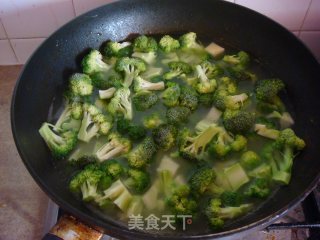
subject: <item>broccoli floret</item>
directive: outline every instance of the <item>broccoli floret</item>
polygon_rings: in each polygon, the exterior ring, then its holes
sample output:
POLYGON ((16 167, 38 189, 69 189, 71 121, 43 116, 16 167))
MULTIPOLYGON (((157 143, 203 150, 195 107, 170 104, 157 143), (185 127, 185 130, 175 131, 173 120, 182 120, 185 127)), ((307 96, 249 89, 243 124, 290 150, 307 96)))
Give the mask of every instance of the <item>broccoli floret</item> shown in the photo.
POLYGON ((196 90, 200 93, 209 93, 214 92, 217 86, 217 82, 214 78, 219 72, 218 68, 216 67, 208 61, 205 61, 195 67, 196 71, 197 77, 199 81, 195 86, 196 90))
POLYGON ((118 118, 116 122, 117 122, 117 131, 121 134, 127 134, 129 129, 131 125, 131 121, 127 119, 123 118, 118 118))
POLYGON ((239 193, 234 191, 225 191, 221 194, 220 198, 224 206, 229 206, 236 207, 241 205, 243 198, 242 194, 239 193))
POLYGON ((94 163, 98 160, 96 158, 95 156, 87 155, 79 155, 79 151, 81 154, 81 150, 79 148, 70 154, 70 155, 67 160, 68 160, 68 163, 79 168, 82 168, 89 164, 94 163))
POLYGON ((158 113, 154 113, 150 115, 143 118, 143 123, 144 127, 146 127, 148 129, 152 129, 156 128, 160 125, 163 124, 163 120, 162 119, 158 113))
POLYGON ((236 54, 238 55, 226 55, 223 57, 223 61, 228 63, 232 65, 236 65, 239 69, 245 69, 248 65, 250 61, 250 57, 249 56, 246 52, 242 51, 241 51, 236 54))
POLYGON ((112 184, 106 191, 105 189, 103 196, 97 200, 98 203, 103 201, 106 199, 110 199, 122 212, 126 212, 129 207, 133 197, 121 181, 122 180, 118 180, 112 184))
POLYGON ((221 229, 224 225, 225 220, 233 219, 242 215, 246 213, 252 208, 252 204, 241 204, 240 206, 236 207, 231 207, 233 206, 226 207, 222 206, 222 203, 220 199, 215 198, 210 200, 208 207, 207 207, 205 212, 210 224, 210 226, 213 230, 217 230, 221 229))
POLYGON ((146 138, 128 153, 127 157, 128 163, 130 167, 140 169, 145 167, 150 161, 156 152, 157 150, 156 145, 151 137, 146 137, 146 138))
POLYGON ((100 165, 100 169, 108 176, 110 176, 112 180, 116 180, 118 179, 124 174, 125 170, 123 166, 117 161, 112 159, 110 159, 110 160, 102 162, 100 165))
POLYGON ((204 94, 200 94, 198 100, 199 98, 199 104, 204 106, 205 107, 209 108, 210 107, 213 105, 213 100, 214 102, 213 95, 214 97, 213 93, 206 93, 204 94))
POLYGON ((181 92, 179 100, 180 100, 180 105, 188 108, 193 111, 194 110, 198 107, 198 95, 194 89, 189 87, 184 86, 182 87, 181 88, 181 92))
POLYGON ((247 170, 251 170, 259 166, 261 162, 261 160, 260 158, 255 152, 251 151, 245 151, 241 156, 240 160, 240 164, 247 170))
POLYGON ((154 91, 163 90, 165 87, 165 85, 163 81, 154 83, 150 82, 145 80, 139 76, 134 79, 134 90, 135 92, 148 91, 154 91))
POLYGON ((276 119, 278 119, 280 124, 281 129, 283 129, 291 127, 294 123, 294 121, 289 112, 285 112, 281 113, 277 111, 273 111, 272 113, 268 114, 267 118, 276 119))
POLYGON ((188 74, 192 72, 192 67, 188 64, 184 62, 180 61, 175 61, 168 63, 170 70, 170 71, 164 74, 163 77, 163 78, 167 80, 171 80, 172 79, 180 76, 183 74, 188 74))
POLYGON ((225 109, 229 109, 236 110, 242 107, 244 102, 248 99, 248 95, 245 93, 234 95, 229 95, 229 94, 226 90, 222 89, 223 90, 218 90, 214 93, 213 102, 216 107, 220 110, 224 111, 225 109))
POLYGON ((97 158, 100 162, 108 160, 126 153, 130 151, 131 147, 131 142, 127 139, 116 133, 110 133, 108 137, 108 142, 106 143, 99 149, 97 151, 95 154, 97 158))
POLYGON ((159 67, 155 67, 149 66, 147 70, 141 75, 141 77, 148 80, 148 79, 152 79, 158 77, 162 77, 159 75, 162 75, 163 69, 164 68, 159 67))
POLYGON ((238 81, 238 82, 243 81, 250 81, 255 82, 257 80, 257 76, 251 72, 244 70, 244 68, 240 65, 235 65, 237 66, 232 66, 227 68, 227 70, 232 78, 238 81))
POLYGON ((176 125, 187 122, 188 119, 191 113, 190 109, 186 107, 181 106, 177 106, 175 107, 169 108, 166 113, 166 118, 168 122, 168 123, 176 125))
POLYGON ((145 137, 147 133, 146 129, 142 126, 138 125, 130 125, 129 129, 128 127, 128 131, 127 133, 130 139, 134 140, 138 140, 143 138, 145 137))
POLYGON ((159 127, 155 128, 152 132, 153 139, 158 148, 162 149, 165 151, 169 150, 171 148, 175 145, 177 134, 177 130, 173 125, 167 124, 161 124, 159 127))
POLYGON ((86 96, 91 95, 93 91, 93 87, 91 79, 88 75, 79 73, 76 73, 72 75, 69 81, 70 83, 70 88, 72 92, 75 96, 86 96))
POLYGON ((220 129, 215 123, 211 123, 213 124, 205 124, 198 129, 197 130, 197 134, 193 135, 187 130, 182 131, 180 134, 178 144, 179 142, 179 148, 180 156, 188 160, 201 160, 204 152, 205 151, 207 146, 214 137, 215 135, 219 133, 220 129))
POLYGON ((104 176, 103 172, 97 167, 92 165, 91 167, 90 165, 87 167, 72 178, 69 184, 69 188, 71 192, 77 193, 81 193, 83 201, 89 202, 90 201, 94 200, 98 195, 97 189, 101 178, 104 176))
POLYGON ((159 46, 162 51, 166 53, 169 53, 178 49, 179 47, 180 49, 180 44, 178 40, 175 39, 168 35, 166 35, 162 37, 159 42, 159 46))
POLYGON ((62 132, 60 133, 53 130, 54 126, 48 123, 43 123, 40 129, 39 128, 39 132, 41 136, 44 140, 50 150, 52 154, 55 158, 61 158, 65 157, 72 151, 75 146, 77 142, 77 132, 70 130, 71 131, 62 132))
POLYGON ((82 120, 80 129, 78 133, 78 139, 84 141, 84 142, 88 142, 94 137, 98 135, 98 134, 107 135, 109 131, 112 127, 112 119, 109 115, 105 115, 101 113, 101 112, 98 108, 93 105, 88 104, 84 104, 83 108, 84 110, 83 118, 82 120))
POLYGON ((278 93, 285 88, 285 85, 282 80, 278 79, 264 79, 266 80, 262 80, 258 81, 255 87, 256 98, 261 101, 263 101, 269 103, 275 103, 275 101, 278 101, 278 93))
POLYGON ((271 192, 269 184, 269 180, 265 178, 255 178, 250 184, 244 193, 245 196, 255 198, 265 198, 270 195, 271 192))
POLYGON ((134 52, 132 55, 132 57, 141 59, 142 60, 145 62, 150 65, 154 63, 157 57, 157 54, 154 52, 142 53, 144 52, 134 52))
POLYGON ((192 32, 190 32, 183 35, 179 38, 179 42, 180 42, 181 49, 203 49, 203 46, 202 46, 196 42, 197 38, 197 37, 196 33, 192 32))
POLYGON ((262 124, 258 123, 254 125, 254 130, 258 135, 271 139, 277 139, 279 135, 279 130, 277 130, 273 128, 269 128, 270 126, 271 125, 262 124))
POLYGON ((157 95, 155 93, 147 91, 142 91, 144 92, 139 92, 134 95, 132 100, 135 108, 138 111, 145 111, 149 109, 155 105, 158 101, 159 99, 157 95))
POLYGON ((206 192, 210 187, 211 183, 213 183, 214 179, 215 179, 216 175, 213 169, 212 168, 204 167, 199 169, 194 172, 189 181, 190 186, 193 193, 196 196, 200 194, 200 195, 206 192))
POLYGON ((124 182, 127 187, 135 193, 142 194, 140 193, 144 193, 149 186, 150 184, 150 176, 147 172, 135 169, 129 169, 127 173, 128 174, 128 178, 124 182))
POLYGON ((112 98, 115 92, 116 92, 116 88, 112 87, 111 88, 104 90, 99 90, 99 98, 102 99, 108 99, 112 98))
POLYGON ((79 102, 70 102, 70 101, 65 104, 64 109, 60 115, 54 126, 53 130, 56 131, 63 130, 61 131, 70 130, 78 131, 80 127, 80 121, 76 121, 76 120, 80 120, 82 118, 83 114, 82 104, 79 102))
POLYGON ((126 57, 131 55, 132 51, 132 46, 130 42, 122 42, 122 43, 110 41, 108 42, 107 42, 103 50, 104 54, 108 57, 126 57))
POLYGON ((131 92, 130 91, 128 88, 120 88, 115 92, 114 96, 111 100, 107 108, 108 111, 114 116, 118 114, 119 113, 123 115, 126 119, 130 119, 131 120, 133 116, 132 109, 132 105, 130 97, 131 92))
POLYGON ((175 188, 172 194, 167 200, 167 204, 172 212, 172 214, 179 215, 195 215, 197 211, 198 205, 196 201, 191 195, 190 188, 186 185, 182 185, 175 188))
POLYGON ((218 79, 218 90, 222 90, 226 92, 224 93, 227 95, 232 95, 236 93, 237 91, 237 84, 234 80, 230 79, 232 78, 226 77, 225 76, 218 79))
POLYGON ((115 89, 122 87, 123 79, 121 75, 113 70, 112 71, 111 73, 99 72, 90 75, 92 82, 93 86, 99 89, 104 90, 105 90, 112 87, 117 88, 115 89))
POLYGON ((117 60, 115 67, 115 70, 119 72, 124 74, 124 80, 123 85, 124 87, 128 87, 131 86, 133 79, 139 75, 139 73, 146 71, 146 64, 141 60, 137 58, 133 58, 125 57, 117 60))
POLYGON ((144 35, 143 35, 136 38, 133 43, 133 50, 136 52, 146 52, 144 53, 152 52, 156 52, 158 48, 158 45, 155 39, 151 37, 148 37, 144 35))
POLYGON ((170 81, 167 85, 167 88, 162 92, 161 96, 163 104, 169 107, 172 107, 178 105, 179 101, 179 99, 181 91, 179 84, 171 82, 170 81))
POLYGON ((85 56, 81 63, 82 67, 84 73, 90 75, 94 73, 101 72, 107 72, 110 68, 110 66, 103 61, 103 57, 101 53, 97 50, 91 50, 89 54, 85 56))
POLYGON ((247 111, 239 110, 226 110, 223 115, 223 122, 225 129, 235 134, 242 133, 246 133, 252 128, 255 121, 255 117, 253 113, 247 111))

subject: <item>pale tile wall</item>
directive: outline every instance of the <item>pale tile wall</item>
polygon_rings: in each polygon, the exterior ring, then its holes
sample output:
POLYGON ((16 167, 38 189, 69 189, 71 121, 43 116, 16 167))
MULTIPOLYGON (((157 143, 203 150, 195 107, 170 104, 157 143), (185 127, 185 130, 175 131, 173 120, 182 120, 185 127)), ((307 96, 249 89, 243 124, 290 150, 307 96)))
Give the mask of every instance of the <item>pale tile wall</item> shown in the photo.
MULTIPOLYGON (((0 0, 0 65, 19 64, 25 63, 34 50, 40 45, 43 40, 62 25, 76 16, 92 9, 117 0, 0 0)), ((320 61, 320 0, 225 0, 250 8, 263 14, 275 20, 290 30, 306 44, 320 61)))

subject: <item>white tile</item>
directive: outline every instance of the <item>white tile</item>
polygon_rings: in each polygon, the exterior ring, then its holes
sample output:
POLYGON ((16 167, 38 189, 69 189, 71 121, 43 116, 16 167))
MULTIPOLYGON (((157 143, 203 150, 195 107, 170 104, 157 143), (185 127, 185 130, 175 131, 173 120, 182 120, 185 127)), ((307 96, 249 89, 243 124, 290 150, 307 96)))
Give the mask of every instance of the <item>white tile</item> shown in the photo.
POLYGON ((300 38, 308 47, 311 50, 318 60, 320 60, 320 31, 308 32, 303 31, 301 32, 300 33, 300 38))
POLYGON ((77 16, 82 14, 88 11, 103 5, 113 2, 117 1, 115 0, 73 0, 73 2, 75 10, 77 16))
POLYGON ((18 63, 13 51, 8 40, 0 40, 0 65, 9 65, 16 64, 18 63))
POLYGON ((5 31, 5 30, 1 21, 0 19, 0 39, 6 39, 7 37, 5 31))
POLYGON ((24 38, 47 37, 59 27, 70 20, 75 16, 72 0, 1 0, 0 9, 0 16, 9 38, 24 38))
POLYGON ((43 38, 36 38, 34 39, 12 39, 10 40, 15 53, 17 57, 20 64, 24 64, 32 54, 37 48, 45 39, 43 38))
POLYGON ((309 10, 303 25, 302 30, 320 30, 320 0, 312 0, 309 10))
POLYGON ((302 23, 307 11, 309 4, 311 0, 235 0, 236 3, 245 6, 261 13, 273 19, 281 24, 290 30, 300 30, 302 23))

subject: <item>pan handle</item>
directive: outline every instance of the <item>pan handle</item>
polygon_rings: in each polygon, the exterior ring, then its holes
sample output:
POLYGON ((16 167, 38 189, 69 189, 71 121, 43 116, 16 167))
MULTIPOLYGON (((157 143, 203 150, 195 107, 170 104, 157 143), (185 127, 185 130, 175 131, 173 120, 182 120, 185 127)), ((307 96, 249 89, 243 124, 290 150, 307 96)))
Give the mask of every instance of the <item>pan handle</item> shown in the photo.
POLYGON ((41 239, 44 240, 99 240, 103 237, 103 233, 93 228, 86 225, 75 218, 71 216, 67 215, 63 215, 59 220, 55 226, 41 239))

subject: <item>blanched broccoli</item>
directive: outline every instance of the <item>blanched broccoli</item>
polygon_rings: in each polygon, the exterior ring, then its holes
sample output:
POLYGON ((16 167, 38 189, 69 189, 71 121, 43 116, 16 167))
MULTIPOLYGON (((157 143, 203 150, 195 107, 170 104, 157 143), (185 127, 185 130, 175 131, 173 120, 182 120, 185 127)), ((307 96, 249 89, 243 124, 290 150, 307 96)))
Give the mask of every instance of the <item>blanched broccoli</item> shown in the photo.
POLYGON ((213 102, 216 107, 220 110, 224 111, 225 109, 229 109, 236 110, 242 107, 244 102, 248 99, 248 95, 245 93, 235 95, 231 95, 225 90, 224 89, 220 90, 218 89, 215 93, 213 102))
POLYGON ((243 69, 247 67, 250 61, 250 57, 249 56, 246 52, 242 51, 241 51, 234 55, 226 55, 223 57, 223 61, 228 63, 232 65, 235 65, 241 69, 243 69))
POLYGON ((271 193, 269 180, 265 178, 255 178, 250 184, 244 193, 245 196, 255 198, 265 198, 271 194, 269 193, 271 193))
POLYGON ((98 72, 91 75, 90 76, 90 77, 92 81, 92 85, 98 89, 105 90, 113 87, 117 89, 117 88, 121 88, 123 83, 123 77, 118 73, 113 70, 109 70, 111 71, 107 73, 103 72, 98 72))
POLYGON ((166 114, 166 118, 168 122, 168 123, 176 125, 187 122, 188 119, 191 114, 191 112, 189 108, 181 106, 175 106, 177 107, 172 107, 167 110, 166 114))
POLYGON ((112 127, 112 119, 109 115, 105 115, 101 113, 101 112, 98 108, 93 105, 88 104, 84 104, 83 107, 84 112, 82 121, 80 129, 78 133, 78 139, 84 141, 84 142, 88 142, 94 137, 98 135, 98 134, 107 135, 109 131, 112 127))
POLYGON ((173 125, 167 124, 161 124, 161 125, 154 129, 152 132, 153 139, 158 148, 162 149, 165 151, 169 150, 171 148, 175 145, 177 134, 177 130, 173 125))
POLYGON ((279 130, 271 128, 269 128, 269 126, 265 124, 260 124, 258 123, 254 125, 254 131, 259 135, 270 139, 274 139, 278 138, 279 134, 279 130))
POLYGON ((163 120, 162 119, 158 113, 154 113, 150 115, 143 118, 143 123, 144 127, 146 127, 148 129, 152 129, 156 128, 160 125, 163 124, 163 120))
POLYGON ((139 92, 134 95, 132 100, 135 108, 138 111, 145 111, 149 109, 155 105, 158 101, 159 100, 157 94, 147 91, 142 91, 140 92, 139 92))
POLYGON ((169 107, 173 107, 177 105, 178 105, 181 91, 179 84, 172 82, 168 82, 167 84, 167 88, 162 92, 161 96, 163 104, 169 107))
POLYGON ((127 209, 127 216, 129 216, 129 217, 133 215, 137 216, 138 214, 142 215, 141 214, 144 208, 144 205, 141 197, 139 196, 133 196, 133 197, 127 209))
POLYGON ((89 202, 90 201, 94 200, 98 195, 97 189, 101 178, 104 176, 103 172, 96 166, 92 164, 93 165, 88 165, 85 169, 81 171, 70 180, 69 187, 70 191, 76 193, 81 193, 83 201, 89 202))
POLYGON ((127 156, 128 163, 130 167, 140 169, 145 167, 149 163, 156 152, 157 150, 156 146, 152 138, 151 137, 147 137, 128 153, 127 156))
POLYGON ((127 133, 130 139, 134 140, 138 140, 144 138, 146 136, 147 132, 145 128, 143 126, 131 124, 129 128, 128 127, 128 131, 127 133))
POLYGON ((165 87, 165 85, 163 81, 154 83, 150 82, 145 80, 139 76, 138 76, 134 78, 134 90, 135 92, 148 91, 154 91, 163 90, 165 87))
POLYGON ((55 158, 61 158, 65 157, 72 151, 75 146, 77 142, 77 132, 70 130, 71 131, 61 132, 57 132, 53 130, 54 126, 48 123, 43 123, 40 129, 39 128, 39 132, 41 136, 44 140, 50 150, 52 154, 55 158))
POLYGON ((267 118, 276 119, 278 118, 281 129, 289 128, 290 127, 294 124, 294 121, 289 112, 285 112, 281 113, 277 111, 273 111, 273 112, 267 115, 267 118))
POLYGON ((112 87, 111 88, 104 90, 99 90, 99 95, 100 99, 108 99, 112 98, 115 92, 116 92, 116 88, 112 87))
POLYGON ((95 154, 97 158, 100 162, 108 160, 126 153, 130 151, 131 147, 131 142, 127 139, 116 133, 112 133, 108 135, 108 142, 106 143, 99 149, 97 151, 95 154))
POLYGON ((110 176, 113 181, 118 179, 124 174, 125 170, 123 166, 117 161, 112 159, 110 159, 110 160, 102 162, 99 166, 99 167, 103 172, 109 176, 110 176))
POLYGON ((255 117, 253 113, 247 111, 241 110, 226 110, 223 115, 223 122, 225 129, 235 134, 243 133, 247 133, 253 126, 255 119, 255 117))
POLYGON ((93 87, 91 79, 88 75, 79 73, 76 73, 72 75, 69 81, 70 81, 70 87, 72 94, 74 94, 76 96, 86 96, 91 95, 93 91, 93 87))
POLYGON ((204 194, 210 187, 210 186, 213 182, 216 176, 214 171, 212 168, 204 167, 199 169, 198 169, 194 172, 189 181, 190 186, 192 191, 194 195, 204 194))
POLYGON ((127 119, 132 119, 133 115, 132 110, 132 105, 130 97, 131 92, 130 91, 128 88, 120 88, 115 92, 114 96, 111 100, 107 108, 108 111, 114 116, 118 115, 116 114, 121 114, 127 119))
POLYGON ((124 74, 124 80, 123 85, 124 87, 128 87, 131 86, 133 79, 143 72, 146 71, 146 64, 141 60, 137 58, 133 58, 125 57, 117 60, 115 67, 115 70, 119 72, 124 74))
POLYGON ((82 104, 79 102, 70 102, 70 101, 65 104, 64 109, 60 115, 54 126, 53 130, 56 131, 63 130, 61 131, 70 130, 78 131, 80 127, 80 121, 78 121, 82 118, 83 114, 82 104))
POLYGON ((209 93, 214 92, 217 86, 217 81, 213 78, 219 74, 219 71, 216 66, 215 66, 208 61, 205 61, 195 67, 196 71, 197 77, 199 81, 195 86, 196 90, 200 93, 209 93))
POLYGON ((178 49, 179 47, 180 49, 180 45, 179 41, 175 39, 168 35, 164 35, 160 40, 159 42, 159 46, 162 51, 166 53, 169 53, 178 49))
POLYGON ((154 52, 149 52, 145 53, 141 52, 134 52, 132 55, 132 57, 141 59, 142 60, 148 64, 150 65, 154 63, 157 57, 157 54, 154 52))
POLYGON ((236 207, 226 206, 222 206, 222 201, 219 199, 215 198, 210 200, 208 207, 206 209, 206 214, 210 224, 210 227, 215 230, 221 229, 224 225, 225 220, 233 219, 242 215, 246 213, 252 208, 252 204, 241 204, 240 206, 236 207))
POLYGON ((156 52, 158 49, 158 45, 155 39, 154 38, 143 35, 136 38, 133 43, 133 50, 136 52, 146 52, 144 53, 152 52, 156 52))
POLYGON ((255 152, 251 151, 246 151, 241 155, 240 162, 241 166, 245 168, 247 170, 251 170, 257 167, 261 164, 261 160, 260 158, 255 152))
POLYGON ((192 32, 190 32, 183 35, 179 38, 180 46, 181 44, 181 49, 185 49, 183 50, 190 49, 205 49, 201 45, 197 43, 197 37, 196 33, 192 32))
POLYGON ((110 41, 108 42, 107 42, 103 50, 104 54, 108 57, 126 57, 131 55, 132 51, 132 46, 130 42, 122 42, 122 43, 110 41))
POLYGON ((124 182, 127 187, 135 193, 136 193, 140 194, 145 192, 146 190, 150 185, 150 176, 148 172, 143 171, 135 169, 129 169, 127 173, 128 174, 128 178, 124 182))
POLYGON ((223 76, 225 77, 218 78, 218 90, 222 90, 226 92, 224 93, 227 95, 234 95, 237 91, 237 83, 229 77, 223 76))
POLYGON ((199 103, 198 96, 198 95, 194 89, 186 86, 182 86, 184 87, 181 87, 181 92, 179 100, 180 100, 180 105, 188 108, 193 111, 198 107, 198 101, 199 103))
POLYGON ((212 106, 213 104, 213 99, 214 101, 213 96, 214 96, 213 93, 207 93, 203 94, 200 94, 198 98, 199 102, 199 104, 203 106, 208 108, 212 106))
POLYGON ((257 82, 255 89, 256 97, 258 100, 270 103, 275 103, 277 100, 278 102, 278 93, 285 88, 285 85, 282 80, 278 79, 264 79, 266 80, 261 80, 257 82))
POLYGON ((174 78, 178 77, 183 74, 188 74, 192 72, 192 67, 188 64, 182 61, 175 61, 168 63, 170 70, 170 71, 164 74, 163 77, 166 80, 170 80, 174 78))
POLYGON ((82 68, 84 73, 90 75, 94 73, 101 72, 107 72, 111 67, 103 61, 103 57, 101 53, 97 50, 91 50, 89 54, 85 56, 81 63, 82 64, 82 68))
POLYGON ((220 197, 221 201, 224 206, 229 206, 236 207, 240 206, 243 200, 243 197, 241 193, 234 191, 224 191, 221 195, 220 197))
POLYGON ((151 66, 140 76, 144 79, 148 79, 146 80, 152 79, 156 77, 158 77, 163 74, 163 69, 160 67, 151 67, 151 66))

